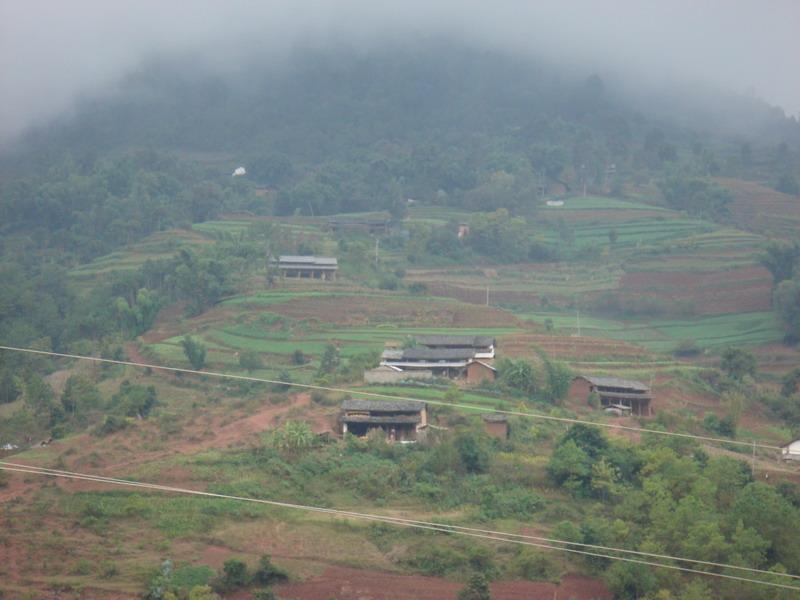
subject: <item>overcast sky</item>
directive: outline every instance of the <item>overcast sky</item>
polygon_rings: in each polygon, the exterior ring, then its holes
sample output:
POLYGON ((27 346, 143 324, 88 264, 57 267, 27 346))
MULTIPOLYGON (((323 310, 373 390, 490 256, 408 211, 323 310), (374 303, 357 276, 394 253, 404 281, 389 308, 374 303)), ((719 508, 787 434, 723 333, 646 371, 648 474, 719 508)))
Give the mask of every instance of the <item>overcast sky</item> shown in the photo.
POLYGON ((68 109, 78 95, 97 93, 148 57, 162 53, 198 53, 198 57, 216 57, 222 66, 241 49, 277 56, 294 45, 343 39, 368 47, 387 35, 450 34, 497 48, 538 55, 585 71, 614 72, 634 82, 640 79, 656 86, 672 81, 709 83, 731 91, 752 93, 784 108, 788 114, 800 115, 800 0, 497 0, 493 2, 465 0, 290 0, 0 0, 0 139, 6 139, 28 125, 68 109))

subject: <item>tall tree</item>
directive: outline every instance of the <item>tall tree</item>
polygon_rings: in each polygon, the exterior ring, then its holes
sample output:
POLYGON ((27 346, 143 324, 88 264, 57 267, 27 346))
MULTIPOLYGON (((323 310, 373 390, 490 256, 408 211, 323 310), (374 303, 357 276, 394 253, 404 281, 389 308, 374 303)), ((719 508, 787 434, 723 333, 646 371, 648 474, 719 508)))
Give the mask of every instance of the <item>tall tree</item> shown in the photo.
POLYGON ((181 345, 187 358, 194 369, 199 370, 205 366, 206 356, 206 349, 204 345, 188 335, 181 340, 181 345))

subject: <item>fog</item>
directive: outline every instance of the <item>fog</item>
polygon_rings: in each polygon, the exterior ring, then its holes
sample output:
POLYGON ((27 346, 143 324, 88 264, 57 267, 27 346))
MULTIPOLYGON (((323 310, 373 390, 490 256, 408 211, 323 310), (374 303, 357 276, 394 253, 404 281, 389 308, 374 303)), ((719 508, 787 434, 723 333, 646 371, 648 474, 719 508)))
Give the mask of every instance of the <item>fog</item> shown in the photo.
POLYGON ((700 83, 733 92, 754 95, 783 108, 789 114, 800 115, 800 3, 795 0, 668 0, 573 0, 566 2, 503 0, 493 3, 462 0, 379 2, 372 0, 289 1, 247 0, 131 0, 115 2, 104 0, 0 0, 0 140, 7 141, 26 127, 69 109, 78 97, 101 93, 142 61, 165 55, 190 56, 223 70, 235 67, 242 57, 262 56, 264 61, 278 61, 296 46, 346 43, 366 51, 388 37, 413 40, 423 36, 448 36, 493 49, 534 56, 572 71, 615 75, 630 87, 645 86, 653 90, 676 83, 684 86, 700 83))

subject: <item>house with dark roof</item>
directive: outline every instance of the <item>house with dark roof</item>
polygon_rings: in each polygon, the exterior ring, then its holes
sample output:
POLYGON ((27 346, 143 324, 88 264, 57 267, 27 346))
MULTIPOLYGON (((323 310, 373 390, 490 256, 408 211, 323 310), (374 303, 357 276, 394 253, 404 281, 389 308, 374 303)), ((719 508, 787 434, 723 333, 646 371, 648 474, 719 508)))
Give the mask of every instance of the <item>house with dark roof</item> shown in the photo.
POLYGON ((362 437, 377 429, 385 433, 387 440, 394 442, 416 442, 428 424, 427 405, 420 401, 391 401, 348 399, 343 402, 341 420, 343 434, 348 433, 362 437))
POLYGON ((488 336, 451 335, 419 335, 415 337, 416 345, 432 349, 441 350, 470 349, 473 353, 473 357, 477 359, 493 359, 495 355, 496 339, 488 336))
POLYGON ((276 259, 274 258, 270 259, 270 264, 278 268, 282 276, 287 277, 320 279, 325 280, 335 280, 336 273, 338 269, 338 259, 334 257, 300 256, 301 255, 281 255, 276 259))
POLYGON ((640 416, 647 416, 651 414, 650 403, 652 398, 650 388, 642 382, 614 377, 582 376, 575 377, 570 387, 568 398, 572 400, 587 402, 592 394, 596 395, 602 408, 617 410, 623 413, 630 413, 640 416))
POLYGON ((494 379, 497 370, 489 363, 478 359, 473 348, 433 348, 420 346, 403 349, 392 348, 384 350, 381 359, 381 366, 393 367, 404 372, 421 370, 431 372, 434 376, 450 378, 462 378, 471 383, 478 383, 484 379, 494 379))

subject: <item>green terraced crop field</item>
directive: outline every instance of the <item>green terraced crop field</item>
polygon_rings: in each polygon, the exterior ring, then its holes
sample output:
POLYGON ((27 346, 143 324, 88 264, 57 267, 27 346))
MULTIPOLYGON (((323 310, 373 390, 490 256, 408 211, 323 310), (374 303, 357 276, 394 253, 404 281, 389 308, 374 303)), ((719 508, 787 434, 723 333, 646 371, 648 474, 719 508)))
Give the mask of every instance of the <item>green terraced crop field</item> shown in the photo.
MULTIPOLYGON (((627 321, 581 316, 580 321, 582 336, 602 337, 639 344, 652 351, 670 351, 679 341, 692 340, 701 347, 716 350, 728 345, 760 344, 779 341, 784 333, 772 312, 758 312, 707 316, 688 319, 649 319, 645 321, 627 321)), ((517 316, 543 324, 547 319, 551 319, 557 332, 565 334, 577 333, 577 314, 546 312, 520 312, 517 316)))

